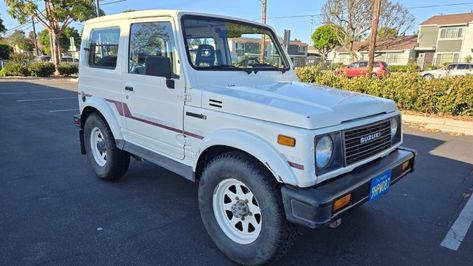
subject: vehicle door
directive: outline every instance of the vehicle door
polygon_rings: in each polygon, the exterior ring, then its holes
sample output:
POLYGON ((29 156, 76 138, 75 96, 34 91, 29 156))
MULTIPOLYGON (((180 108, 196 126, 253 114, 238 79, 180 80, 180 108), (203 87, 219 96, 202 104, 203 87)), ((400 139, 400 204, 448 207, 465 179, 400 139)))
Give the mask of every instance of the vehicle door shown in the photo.
POLYGON ((455 72, 455 70, 457 66, 457 64, 452 64, 448 65, 445 69, 446 70, 442 72, 441 77, 450 76, 452 76, 455 72))
POLYGON ((348 77, 352 77, 356 76, 358 69, 357 71, 358 66, 358 62, 354 62, 354 63, 349 64, 346 71, 346 76, 348 77))
POLYGON ((455 69, 451 70, 450 74, 451 76, 455 76, 466 75, 469 71, 469 65, 467 64, 457 64, 455 69))
MULTIPOLYGON (((357 77, 358 76, 365 76, 367 75, 368 63, 366 62, 359 62, 358 73, 357 77)), ((377 63, 376 61, 375 63, 377 63)))
POLYGON ((180 77, 180 67, 176 43, 175 26, 170 18, 134 20, 129 26, 128 60, 125 69, 123 87, 125 94, 123 113, 126 117, 126 139, 134 144, 161 154, 178 159, 184 159, 183 115, 185 86, 184 78, 180 77), (166 63, 156 64, 157 60, 161 62, 165 61, 171 64, 170 79, 155 73, 166 69, 166 63))

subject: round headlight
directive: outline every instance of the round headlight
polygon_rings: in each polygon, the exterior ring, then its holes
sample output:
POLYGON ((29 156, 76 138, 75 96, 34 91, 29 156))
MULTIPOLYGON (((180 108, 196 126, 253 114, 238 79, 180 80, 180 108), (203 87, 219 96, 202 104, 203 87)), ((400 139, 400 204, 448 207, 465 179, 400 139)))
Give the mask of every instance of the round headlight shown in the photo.
POLYGON ((317 142, 315 154, 316 154, 316 164, 318 168, 323 168, 327 166, 330 161, 331 158, 333 153, 333 142, 330 136, 324 136, 317 142))
POLYGON ((394 137, 396 135, 398 128, 398 120, 396 118, 392 118, 390 121, 391 127, 391 137, 394 137))

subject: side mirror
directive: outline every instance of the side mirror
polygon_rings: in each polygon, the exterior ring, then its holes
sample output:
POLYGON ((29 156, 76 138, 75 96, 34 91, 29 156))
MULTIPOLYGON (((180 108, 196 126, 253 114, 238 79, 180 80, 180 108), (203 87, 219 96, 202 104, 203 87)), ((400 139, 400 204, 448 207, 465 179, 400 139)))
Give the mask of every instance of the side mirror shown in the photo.
POLYGON ((173 89, 174 87, 174 80, 171 79, 172 75, 172 69, 171 62, 170 58, 161 56, 158 56, 148 55, 145 60, 145 74, 148 75, 153 76, 162 77, 166 78, 166 83, 167 87, 173 89))

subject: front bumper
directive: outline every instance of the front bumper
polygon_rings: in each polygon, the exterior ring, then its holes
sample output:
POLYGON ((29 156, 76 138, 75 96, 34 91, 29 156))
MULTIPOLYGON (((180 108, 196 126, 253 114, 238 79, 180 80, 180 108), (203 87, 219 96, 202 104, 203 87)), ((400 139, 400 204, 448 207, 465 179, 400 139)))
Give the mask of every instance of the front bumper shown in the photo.
POLYGON ((392 168, 391 184, 394 184, 410 172, 414 171, 416 151, 411 149, 403 148, 399 148, 391 153, 387 156, 360 167, 351 172, 341 176, 333 181, 319 186, 307 188, 298 188, 288 185, 283 186, 281 190, 287 220, 291 222, 312 228, 316 228, 324 226, 340 216, 343 213, 366 202, 369 198, 370 190, 370 183, 372 179, 386 171, 392 168), (351 192, 351 202, 345 207, 333 212, 333 202, 338 199, 351 192), (409 161, 409 167, 403 170, 403 163, 409 161))

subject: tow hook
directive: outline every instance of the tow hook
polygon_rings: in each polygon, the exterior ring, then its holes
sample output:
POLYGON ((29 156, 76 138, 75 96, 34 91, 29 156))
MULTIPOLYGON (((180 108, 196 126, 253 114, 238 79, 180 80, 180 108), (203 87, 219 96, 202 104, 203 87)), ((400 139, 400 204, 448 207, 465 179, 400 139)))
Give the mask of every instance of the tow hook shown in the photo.
POLYGON ((330 223, 329 222, 329 227, 333 229, 334 229, 340 226, 342 222, 342 220, 343 219, 339 218, 335 220, 330 223))

